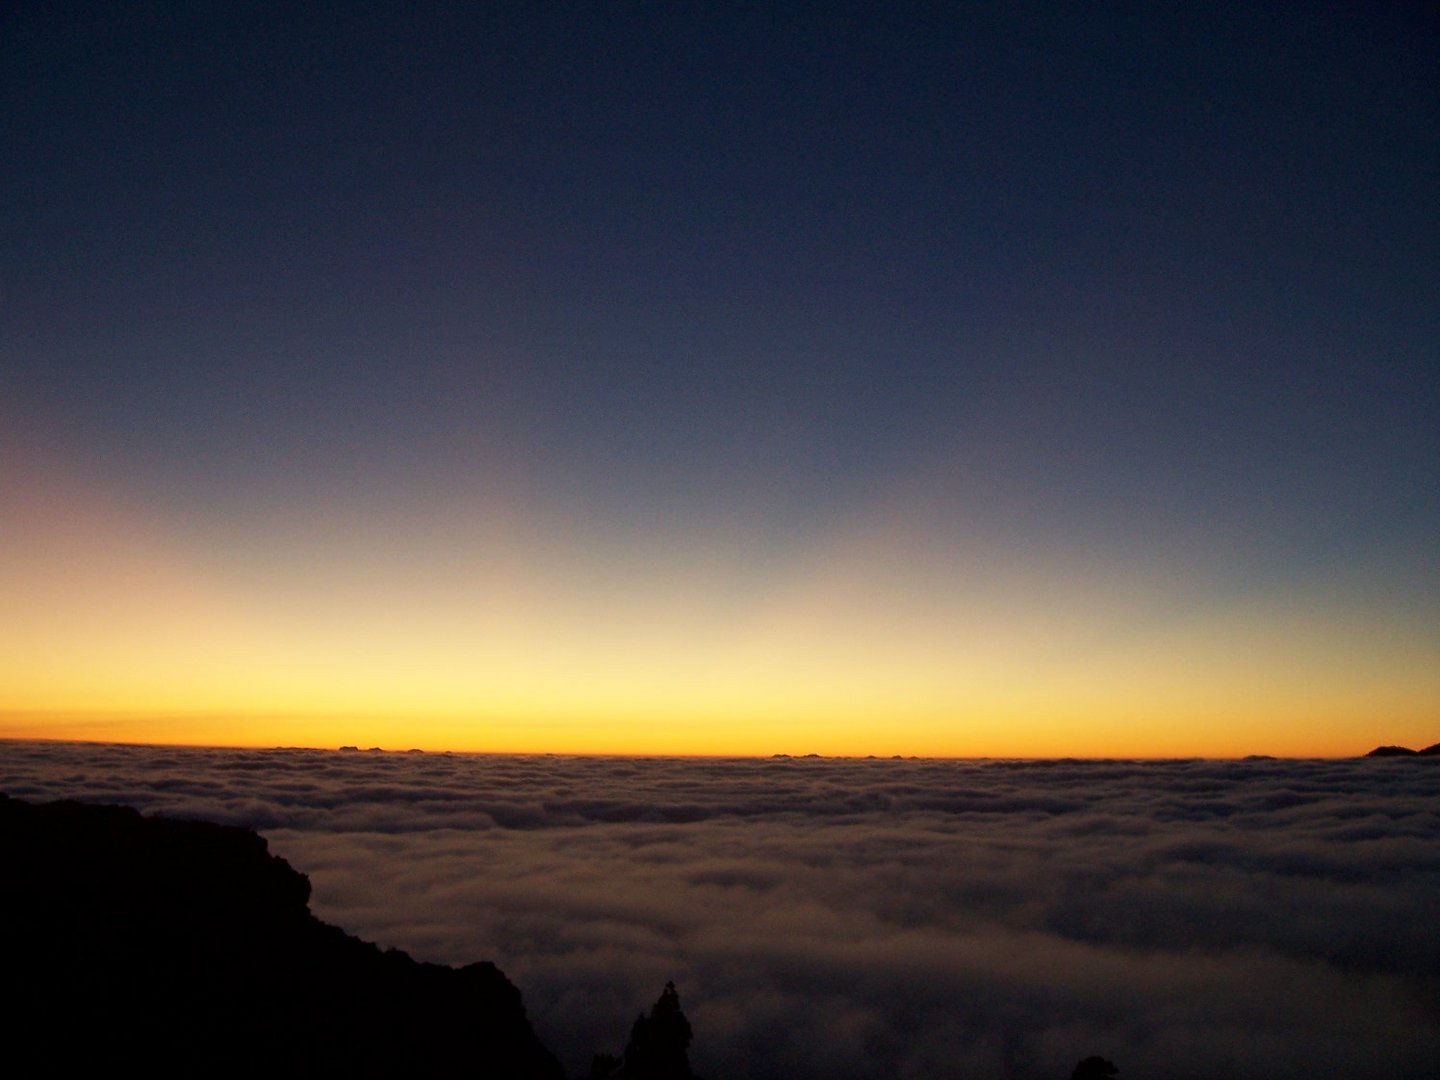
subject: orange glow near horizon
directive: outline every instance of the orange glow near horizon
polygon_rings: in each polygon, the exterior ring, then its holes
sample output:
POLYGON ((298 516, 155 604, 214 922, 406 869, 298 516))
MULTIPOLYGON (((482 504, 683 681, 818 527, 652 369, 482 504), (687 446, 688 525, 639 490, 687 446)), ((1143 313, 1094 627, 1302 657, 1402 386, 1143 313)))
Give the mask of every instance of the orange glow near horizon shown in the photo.
POLYGON ((1339 679, 1306 690, 1246 687, 1240 672, 1228 692, 1214 686, 1204 695, 1157 677, 1121 702, 1099 674, 1005 695, 994 688, 982 704, 917 696, 901 705, 883 693, 845 703, 837 693, 815 703, 771 693, 715 695, 700 701, 667 700, 652 691, 646 704, 628 707, 613 685, 609 697, 587 702, 583 693, 515 697, 498 705, 444 706, 437 697, 426 710, 362 708, 359 699, 336 710, 293 711, 253 693, 228 709, 205 708, 206 701, 173 699, 163 707, 43 709, 7 707, 0 715, 0 737, 72 739, 163 744, 332 747, 350 745, 433 751, 710 755, 824 754, 828 756, 1021 757, 1236 757, 1252 753, 1313 757, 1354 755, 1379 742, 1433 743, 1435 686, 1416 684, 1407 699, 1393 693, 1384 705, 1385 725, 1363 721, 1378 700, 1364 684, 1347 691, 1339 679))
POLYGON ((8 618, 0 626, 0 737, 214 745, 358 745, 431 750, 706 755, 798 753, 951 757, 1353 755, 1381 742, 1433 743, 1440 714, 1440 652, 1430 612, 1321 580, 1296 593, 1212 599, 1209 582, 1180 587, 1183 567, 1131 557, 1089 560, 985 537, 935 538, 892 511, 858 519, 756 578, 739 538, 592 531, 504 501, 442 525, 397 512, 334 529, 283 519, 206 544, 156 513, 141 514, 81 485, 48 477, 46 484, 11 485, 17 515, 0 562, 8 618))
MULTIPOLYGON (((703 757, 765 757, 778 753, 832 757, 1009 758, 1235 758, 1257 753, 1280 757, 1335 758, 1358 756, 1381 739, 1358 745, 1343 718, 1333 718, 1317 738, 1260 737, 1254 740, 1196 737, 1149 739, 1139 751, 1132 733, 1114 728, 1055 743, 1043 742, 1047 729, 1036 725, 972 727, 959 739, 952 725, 920 724, 892 725, 835 723, 834 719, 706 726, 653 720, 637 721, 490 720, 478 718, 224 714, 83 714, 77 713, 0 713, 0 739, 248 748, 300 747, 334 749, 346 745, 390 751, 703 757)), ((1433 726, 1423 717, 1385 729, 1416 731, 1416 738, 1385 739, 1418 748, 1428 743, 1433 726)))

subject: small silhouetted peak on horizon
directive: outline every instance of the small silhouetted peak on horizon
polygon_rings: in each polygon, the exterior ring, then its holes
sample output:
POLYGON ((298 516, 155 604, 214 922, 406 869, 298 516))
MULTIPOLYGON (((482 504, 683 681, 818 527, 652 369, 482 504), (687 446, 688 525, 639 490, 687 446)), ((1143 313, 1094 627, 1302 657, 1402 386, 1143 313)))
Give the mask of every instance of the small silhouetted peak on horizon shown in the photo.
POLYGON ((1071 1075, 1071 1080, 1106 1080, 1117 1075, 1119 1070, 1113 1063, 1106 1059, 1097 1055, 1088 1057, 1080 1061, 1076 1066, 1071 1075))
POLYGON ((1363 756, 1369 757, 1421 757, 1440 756, 1440 743, 1436 743, 1419 750, 1397 745, 1384 745, 1376 747, 1363 756))

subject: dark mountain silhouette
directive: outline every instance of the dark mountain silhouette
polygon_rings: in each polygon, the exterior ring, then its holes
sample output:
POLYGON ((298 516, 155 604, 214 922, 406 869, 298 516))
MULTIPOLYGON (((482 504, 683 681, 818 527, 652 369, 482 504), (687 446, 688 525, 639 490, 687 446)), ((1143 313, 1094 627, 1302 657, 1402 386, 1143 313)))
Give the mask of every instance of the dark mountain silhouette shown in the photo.
POLYGON ((1433 755, 1433 753, 1440 753, 1440 742, 1435 746, 1428 746, 1423 750, 1412 750, 1407 746, 1378 746, 1364 756, 1371 757, 1417 757, 1421 755, 1433 755))
POLYGON ((458 969, 415 961, 403 952, 381 950, 315 918, 308 909, 310 881, 267 850, 266 840, 243 828, 143 817, 133 809, 66 802, 34 805, 0 795, 0 945, 13 1001, 0 1014, 0 1050, 9 1076, 104 1076, 134 1070, 145 1076, 442 1076, 561 1080, 564 1071, 531 1030, 517 990, 493 964, 477 963, 458 969))
POLYGON ((678 995, 673 982, 668 982, 648 1016, 641 1014, 633 1025, 629 1041, 620 1057, 606 1054, 596 1055, 587 1080, 695 1080, 688 1058, 688 1048, 692 1038, 692 1030, 680 1007, 678 995))
POLYGON ((1440 756, 1440 743, 1436 743, 1428 746, 1418 751, 1419 756, 1440 756))

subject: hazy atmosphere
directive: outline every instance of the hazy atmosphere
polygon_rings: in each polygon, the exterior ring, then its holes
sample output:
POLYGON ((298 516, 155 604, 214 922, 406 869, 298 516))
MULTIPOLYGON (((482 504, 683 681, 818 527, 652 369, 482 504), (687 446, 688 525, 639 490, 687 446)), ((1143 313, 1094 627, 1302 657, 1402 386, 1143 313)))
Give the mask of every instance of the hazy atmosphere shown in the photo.
POLYGON ((1440 947, 1433 929, 1440 911, 1440 770, 1433 759, 1108 761, 712 760, 197 750, 60 744, 6 744, 0 759, 0 791, 33 799, 75 796, 262 828, 276 852, 312 877, 316 913, 365 937, 447 963, 492 958, 518 983, 540 1034, 577 1076, 597 1049, 611 1048, 667 979, 675 979, 697 1034, 691 1057, 700 1076, 738 1080, 840 1080, 960 1077, 1061 1078, 1085 1054, 1104 1053, 1130 1078, 1285 1080, 1339 1075, 1424 1080, 1440 1052, 1440 947))

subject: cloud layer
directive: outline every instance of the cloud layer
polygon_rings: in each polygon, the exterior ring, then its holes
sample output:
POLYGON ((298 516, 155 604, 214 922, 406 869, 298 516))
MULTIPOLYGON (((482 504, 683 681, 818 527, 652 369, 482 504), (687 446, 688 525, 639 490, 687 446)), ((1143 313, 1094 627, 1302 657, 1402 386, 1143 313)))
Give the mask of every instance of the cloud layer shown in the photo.
POLYGON ((76 797, 256 827, 313 883, 316 914, 362 936, 444 963, 493 958, 521 988, 542 1036, 578 1072, 593 1050, 618 1047, 634 1015, 672 978, 698 1033, 692 1056, 702 1074, 739 1080, 1065 1076, 1078 1057, 1103 1052, 1129 1076, 1295 1078, 1322 1075, 1427 1076, 1440 1050, 1440 938, 1440 769, 1432 760, 948 761, 824 759, 647 759, 213 750, 8 742, 0 759, 0 791, 31 799, 76 797))

